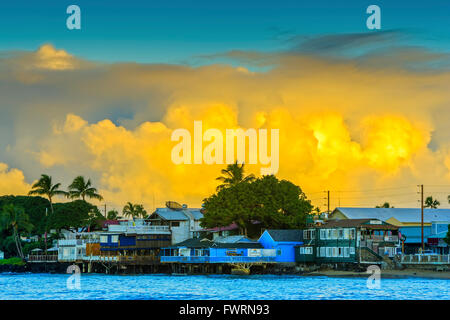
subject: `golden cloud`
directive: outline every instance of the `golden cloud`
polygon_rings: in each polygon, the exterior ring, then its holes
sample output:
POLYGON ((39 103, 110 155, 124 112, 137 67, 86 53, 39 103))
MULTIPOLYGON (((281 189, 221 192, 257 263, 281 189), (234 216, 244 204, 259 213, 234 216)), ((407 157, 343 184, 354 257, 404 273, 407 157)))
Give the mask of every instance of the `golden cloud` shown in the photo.
MULTIPOLYGON (((17 146, 15 150, 33 151, 41 169, 56 169, 69 175, 84 174, 99 177, 98 185, 107 202, 121 206, 127 201, 143 203, 152 209, 154 197, 158 206, 170 199, 195 205, 214 192, 217 183, 215 179, 225 165, 175 165, 171 160, 171 150, 177 144, 169 139, 173 130, 186 127, 192 134, 194 121, 202 120, 204 130, 217 127, 225 136, 225 129, 248 128, 280 129, 280 168, 277 176, 293 181, 309 193, 325 190, 358 190, 409 185, 414 186, 419 183, 450 184, 450 141, 445 138, 450 116, 449 72, 414 71, 391 67, 367 66, 351 61, 328 60, 297 55, 282 55, 271 70, 263 72, 250 71, 243 67, 236 68, 225 65, 212 65, 195 68, 180 66, 125 64, 105 66, 80 73, 75 67, 71 81, 47 74, 47 82, 62 89, 61 96, 41 97, 50 101, 49 107, 39 100, 39 110, 52 125, 37 138, 17 146)), ((73 57, 52 48, 41 49, 34 55, 44 68, 68 68, 73 57)), ((349 199, 341 205, 361 204, 364 193, 356 193, 355 199, 349 199)), ((261 165, 246 165, 247 171, 259 175, 261 165)), ((405 200, 416 206, 415 193, 405 200)), ((388 194, 383 201, 397 201, 388 194)), ((323 205, 320 199, 315 205, 323 205)))
POLYGON ((23 172, 17 169, 10 169, 6 163, 0 163, 0 195, 27 195, 31 187, 27 182, 26 184, 25 178, 23 172))

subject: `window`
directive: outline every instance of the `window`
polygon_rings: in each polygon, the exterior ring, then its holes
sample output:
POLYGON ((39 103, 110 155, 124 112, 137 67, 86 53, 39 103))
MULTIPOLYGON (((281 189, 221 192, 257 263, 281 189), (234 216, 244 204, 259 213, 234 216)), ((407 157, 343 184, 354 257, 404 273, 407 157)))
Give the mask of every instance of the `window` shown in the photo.
POLYGON ((306 240, 314 239, 315 237, 315 230, 304 230, 303 233, 303 238, 306 240))
POLYGON ((343 247, 339 247, 338 250, 338 255, 339 257, 343 257, 344 256, 343 247))
POLYGON ((280 256, 282 253, 281 249, 277 249, 276 254, 277 252, 277 256, 280 256))
POLYGON ((112 235, 111 238, 111 242, 114 243, 118 243, 119 237, 119 235, 112 235))
POLYGON ((332 250, 332 255, 333 257, 337 257, 338 255, 338 249, 337 251, 338 248, 337 247, 333 247, 332 250))
POLYGON ((320 247, 320 256, 322 257, 326 257, 326 248, 324 247, 320 247))
POLYGON ((101 235, 100 238, 100 242, 103 243, 107 243, 108 241, 108 237, 105 235, 101 235))
POLYGON ((326 239, 332 239, 332 230, 331 229, 327 229, 327 235, 326 239))
POLYGON ((348 258, 349 257, 349 253, 350 249, 349 247, 344 247, 344 257, 348 258))
POLYGON ((320 239, 326 239, 326 230, 325 229, 321 229, 320 232, 320 239))
POLYGON ((344 239, 344 230, 343 229, 339 229, 338 232, 338 239, 344 239))
POLYGON ((330 247, 326 247, 326 257, 332 257, 332 248, 330 247))
POLYGON ((179 227, 180 226, 180 222, 176 221, 177 222, 171 222, 171 226, 174 227, 179 227))
POLYGON ((300 253, 303 254, 312 254, 312 247, 301 247, 300 249, 300 253))
POLYGON ((355 229, 350 229, 350 239, 355 239, 356 238, 356 234, 355 229))
POLYGON ((350 247, 350 254, 354 255, 355 253, 355 247, 350 247))

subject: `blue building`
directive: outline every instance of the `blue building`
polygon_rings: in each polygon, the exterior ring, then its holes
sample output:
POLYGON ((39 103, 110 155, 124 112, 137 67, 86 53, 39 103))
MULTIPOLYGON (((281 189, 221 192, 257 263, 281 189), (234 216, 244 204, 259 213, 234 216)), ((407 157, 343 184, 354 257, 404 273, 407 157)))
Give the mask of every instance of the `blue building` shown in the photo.
POLYGON ((303 230, 265 230, 264 232, 258 240, 265 249, 274 249, 276 254, 275 261, 278 262, 295 262, 295 247, 303 245, 303 230))
POLYGON ((242 236, 236 236, 234 237, 229 237, 214 241, 207 239, 198 239, 200 238, 189 239, 170 247, 162 248, 160 258, 162 263, 242 263, 275 262, 275 252, 272 250, 265 250, 259 242, 253 241, 242 236))

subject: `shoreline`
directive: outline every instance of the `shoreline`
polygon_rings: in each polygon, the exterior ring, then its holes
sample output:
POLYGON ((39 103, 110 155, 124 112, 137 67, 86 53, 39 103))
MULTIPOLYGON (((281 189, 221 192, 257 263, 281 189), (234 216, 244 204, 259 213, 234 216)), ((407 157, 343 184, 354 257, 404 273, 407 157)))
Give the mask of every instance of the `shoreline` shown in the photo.
MULTIPOLYGON (((417 269, 410 268, 412 269, 394 270, 381 270, 380 279, 395 279, 418 278, 450 280, 450 271, 440 271, 417 269)), ((290 276, 295 275, 303 277, 315 277, 344 278, 368 278, 372 273, 326 269, 328 270, 322 270, 307 272, 279 272, 255 273, 250 275, 267 275, 290 276)), ((10 266, 10 268, 3 266, 0 269, 0 274, 16 273, 45 274, 65 274, 65 272, 60 272, 60 270, 47 270, 49 271, 35 270, 22 266, 10 266)), ((140 275, 163 274, 171 275, 171 273, 161 272, 155 272, 153 273, 132 273, 116 274, 119 275, 129 275, 127 276, 140 275)), ((208 273, 188 274, 185 275, 208 275, 208 273)), ((115 274, 98 273, 94 272, 91 274, 98 274, 113 275, 115 274)), ((214 273, 214 275, 230 275, 226 273, 218 274, 214 273)))
MULTIPOLYGON (((382 270, 380 275, 381 279, 393 279, 416 278, 438 279, 443 280, 450 280, 450 271, 438 271, 415 269, 405 269, 403 270, 382 270)), ((367 278, 373 273, 359 272, 349 271, 327 270, 319 271, 308 272, 301 275, 306 276, 324 276, 334 278, 352 278, 356 277, 363 278, 367 278)))

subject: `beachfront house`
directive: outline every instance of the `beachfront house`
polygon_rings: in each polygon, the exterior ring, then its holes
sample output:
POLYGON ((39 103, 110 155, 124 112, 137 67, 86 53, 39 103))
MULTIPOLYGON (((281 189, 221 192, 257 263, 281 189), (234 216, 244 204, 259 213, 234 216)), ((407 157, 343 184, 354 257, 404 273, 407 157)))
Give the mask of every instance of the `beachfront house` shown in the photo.
POLYGON ((277 230, 271 229, 269 230, 265 230, 258 241, 263 245, 264 249, 271 249, 275 250, 276 256, 276 262, 291 263, 295 263, 295 247, 303 244, 303 231, 295 229, 289 230, 277 230))
POLYGON ((153 226, 154 225, 166 226, 170 229, 172 237, 172 244, 176 244, 188 239, 200 237, 200 233, 203 229, 200 225, 200 219, 204 217, 200 208, 188 208, 187 205, 180 205, 175 202, 168 201, 165 208, 158 208, 153 212, 149 218, 153 226))
POLYGON ((96 232, 80 232, 78 233, 66 233, 64 239, 59 239, 57 243, 58 253, 58 262, 80 262, 86 259, 86 244, 91 243, 98 243, 100 239, 100 233, 96 232))
MULTIPOLYGON (((171 244, 171 233, 168 226, 151 225, 149 221, 142 219, 136 219, 128 221, 123 221, 119 224, 108 224, 108 230, 100 233, 99 250, 100 256, 107 257, 113 257, 122 262, 139 262, 155 263, 159 262, 159 252, 160 248, 171 244)), ((91 249, 96 251, 96 248, 91 249)))
POLYGON ((295 248, 296 263, 306 263, 310 262, 319 263, 346 263, 369 262, 378 262, 383 260, 383 256, 393 257, 401 248, 398 232, 398 227, 387 223, 378 219, 346 219, 342 220, 331 220, 323 224, 303 230, 303 244, 295 248))
POLYGON ((275 262, 275 250, 265 250, 259 242, 251 240, 243 236, 232 236, 230 237, 223 237, 214 241, 204 238, 205 239, 195 238, 186 240, 173 246, 162 249, 161 258, 161 263, 250 263, 275 262))
MULTIPOLYGON (((421 220, 421 208, 353 208, 337 207, 329 216, 329 220, 358 219, 378 219, 398 227, 400 233, 404 238, 404 254, 410 254, 418 253, 421 246, 422 239, 421 220)), ((436 253, 444 253, 448 252, 448 247, 446 243, 438 240, 447 229, 450 222, 450 209, 424 209, 424 237, 425 249, 429 249, 436 253), (429 241, 428 238, 435 239, 429 241)))

